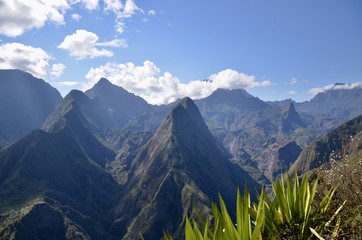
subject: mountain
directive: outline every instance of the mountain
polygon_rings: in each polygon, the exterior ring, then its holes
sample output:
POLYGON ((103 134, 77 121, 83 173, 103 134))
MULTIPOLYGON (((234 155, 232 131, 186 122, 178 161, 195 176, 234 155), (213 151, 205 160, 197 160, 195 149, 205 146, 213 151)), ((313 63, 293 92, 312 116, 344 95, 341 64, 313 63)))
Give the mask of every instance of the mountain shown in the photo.
POLYGON ((161 239, 164 229, 180 237, 183 233, 183 218, 191 212, 194 206, 203 215, 209 211, 211 200, 217 201, 219 192, 230 206, 234 206, 236 189, 247 185, 255 197, 255 190, 260 187, 248 174, 239 167, 230 163, 230 162, 219 149, 213 137, 209 131, 192 99, 185 98, 166 116, 151 138, 139 152, 133 161, 128 177, 128 183, 125 187, 122 198, 116 211, 118 218, 115 222, 111 231, 124 239, 136 239, 141 232, 146 239, 161 239))
POLYGON ((95 100, 105 107, 112 121, 114 127, 123 127, 128 121, 132 117, 137 116, 150 111, 153 110, 153 106, 148 104, 145 100, 127 91, 122 88, 112 84, 106 78, 102 78, 94 85, 95 86, 84 93, 91 99, 95 100))
POLYGON ((25 136, 35 129, 40 128, 48 116, 56 107, 62 98, 58 91, 43 80, 34 77, 30 74, 19 70, 0 70, 0 138, 9 143, 13 143, 25 136))
POLYGON ((307 125, 319 131, 324 134, 336 128, 340 125, 347 121, 352 119, 362 114, 362 104, 360 104, 362 101, 362 88, 354 88, 352 89, 342 89, 330 90, 325 92, 319 93, 313 98, 309 101, 301 103, 297 103, 296 106, 297 111, 300 113, 301 117, 307 125))
POLYGON ((327 134, 319 140, 314 142, 309 146, 302 151, 298 158, 291 167, 290 170, 292 172, 296 172, 299 174, 304 173, 310 170, 331 162, 331 160, 337 160, 349 154, 362 149, 362 115, 361 115, 341 125, 337 128, 327 134))
POLYGON ((208 112, 212 114, 214 110, 219 109, 235 109, 241 111, 252 111, 263 110, 271 107, 268 104, 258 98, 251 95, 243 89, 236 89, 232 90, 224 89, 218 89, 209 96, 203 99, 195 101, 196 105, 197 105, 201 112, 208 112))
POLYGON ((55 133, 63 131, 69 131, 77 140, 84 150, 87 155, 99 165, 104 167, 106 163, 114 159, 115 155, 115 150, 109 145, 107 143, 104 138, 104 131, 108 126, 112 126, 107 111, 100 103, 90 99, 82 92, 77 90, 72 90, 61 102, 53 113, 48 118, 44 124, 42 129, 50 133, 55 133))
POLYGON ((262 183, 268 184, 268 178, 271 179, 283 172, 289 169, 291 162, 294 162, 300 153, 300 149, 306 146, 312 141, 316 139, 315 137, 318 133, 311 129, 307 128, 303 121, 296 110, 292 101, 279 102, 278 104, 268 104, 241 89, 235 90, 231 90, 219 89, 207 98, 196 101, 200 109, 200 111, 211 132, 216 139, 218 144, 228 153, 229 157, 233 163, 237 164, 247 171, 257 180, 262 183), (288 148, 288 151, 283 151, 284 146, 288 148), (280 150, 283 154, 279 154, 280 150))
POLYGON ((115 180, 105 171, 86 156, 82 148, 70 132, 65 130, 55 133, 47 133, 41 130, 35 130, 25 138, 14 144, 0 154, 0 239, 114 239, 107 233, 110 220, 108 214, 118 194, 118 186, 115 180))
MULTIPOLYGON (((111 83, 107 80, 103 78, 89 90, 84 93, 75 89, 69 93, 49 117, 43 126, 43 129, 48 132, 56 132, 67 127, 72 132, 87 154, 101 166, 107 167, 110 172, 115 173, 115 169, 123 168, 125 172, 129 170, 130 163, 140 146, 144 144, 150 137, 156 125, 160 123, 160 118, 164 115, 163 110, 149 104, 142 99, 111 83)), ((113 176, 122 184, 123 180, 119 173, 113 176)))
POLYGON ((284 118, 283 123, 283 131, 287 132, 299 126, 301 127, 305 127, 305 125, 303 121, 301 119, 294 106, 293 102, 289 102, 282 108, 284 108, 283 111, 284 118))

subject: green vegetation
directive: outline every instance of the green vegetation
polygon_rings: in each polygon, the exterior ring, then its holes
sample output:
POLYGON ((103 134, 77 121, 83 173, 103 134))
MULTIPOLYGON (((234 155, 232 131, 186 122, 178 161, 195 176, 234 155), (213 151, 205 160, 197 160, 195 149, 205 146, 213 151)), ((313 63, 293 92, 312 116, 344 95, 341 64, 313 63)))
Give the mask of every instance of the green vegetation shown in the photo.
MULTIPOLYGON (((349 155, 337 160, 332 159, 330 166, 325 166, 317 170, 317 173, 320 177, 321 181, 317 189, 316 200, 318 201, 330 186, 338 186, 327 214, 331 215, 345 202, 344 206, 339 213, 340 218, 344 221, 339 222, 338 230, 335 234, 337 239, 362 239, 362 151, 356 151, 349 155)), ((323 234, 327 240, 334 232, 328 227, 323 234)))
MULTIPOLYGON (((257 203, 252 205, 250 199, 250 193, 246 187, 243 199, 238 191, 237 193, 236 214, 235 218, 236 222, 233 221, 221 196, 220 197, 220 210, 215 203, 212 206, 212 217, 206 220, 198 219, 198 220, 186 218, 185 229, 185 240, 238 239, 309 239, 316 238, 323 239, 324 233, 332 233, 328 239, 337 239, 340 222, 339 213, 343 207, 343 203, 334 213, 330 209, 332 199, 336 191, 336 187, 331 188, 326 192, 322 198, 315 198, 318 187, 318 181, 310 184, 308 175, 305 175, 301 181, 295 176, 293 180, 287 175, 286 177, 273 183, 273 198, 271 198, 262 190, 257 203)), ((173 239, 168 233, 163 236, 167 240, 173 239)))

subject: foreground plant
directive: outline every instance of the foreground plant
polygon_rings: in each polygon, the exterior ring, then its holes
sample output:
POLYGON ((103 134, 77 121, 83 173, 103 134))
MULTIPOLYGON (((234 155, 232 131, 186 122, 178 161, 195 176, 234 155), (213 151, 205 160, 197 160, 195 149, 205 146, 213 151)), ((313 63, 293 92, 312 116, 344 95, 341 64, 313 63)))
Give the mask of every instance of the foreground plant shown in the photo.
MULTIPOLYGON (((273 200, 268 196, 263 189, 258 199, 258 203, 251 206, 250 197, 250 193, 246 187, 243 199, 238 190, 237 197, 235 223, 233 222, 231 217, 221 196, 220 197, 220 210, 214 202, 212 205, 212 219, 204 221, 190 220, 186 217, 185 232, 185 240, 237 239, 309 239, 313 237, 321 237, 319 234, 328 226, 338 213, 334 214, 331 219, 326 218, 326 213, 329 207, 336 188, 331 188, 317 205, 314 202, 317 186, 317 181, 311 186, 308 175, 303 176, 301 183, 295 174, 293 182, 288 174, 286 177, 276 181, 273 185, 273 200)), ((164 239, 169 240, 173 238, 166 233, 164 239)))

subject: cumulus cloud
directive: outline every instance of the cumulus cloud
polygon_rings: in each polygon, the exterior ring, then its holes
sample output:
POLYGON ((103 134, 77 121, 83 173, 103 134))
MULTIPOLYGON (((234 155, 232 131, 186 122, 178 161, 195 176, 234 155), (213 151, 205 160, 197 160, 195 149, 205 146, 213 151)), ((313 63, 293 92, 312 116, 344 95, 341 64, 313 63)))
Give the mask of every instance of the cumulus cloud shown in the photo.
POLYGON ((49 73, 53 76, 51 77, 58 78, 63 74, 64 70, 67 67, 63 64, 59 63, 57 64, 53 64, 52 66, 51 73, 49 73))
POLYGON ((358 88, 362 88, 362 82, 355 82, 355 83, 337 84, 333 84, 327 85, 323 87, 321 87, 313 88, 309 90, 309 94, 313 96, 318 95, 316 94, 320 93, 333 90, 350 89, 358 88))
POLYGON ((272 85, 269 81, 258 82, 255 77, 231 69, 227 69, 215 74, 211 75, 208 80, 197 80, 186 83, 182 83, 179 79, 168 72, 162 72, 152 61, 145 61, 142 65, 138 66, 130 62, 125 64, 109 63, 95 68, 91 68, 86 75, 88 82, 84 88, 91 88, 100 78, 105 77, 113 83, 120 86, 129 91, 137 95, 142 97, 151 104, 165 104, 170 103, 182 97, 188 96, 194 99, 200 99, 208 96, 218 88, 234 89, 239 88, 251 88, 272 85))
POLYGON ((40 28, 44 26, 46 22, 50 21, 57 24, 64 24, 64 14, 67 8, 71 8, 66 0, 37 0, 15 1, 0 0, 0 33, 9 37, 16 37, 23 34, 24 32, 34 28, 40 28))
POLYGON ((62 43, 60 43, 57 47, 68 51, 71 56, 79 60, 83 59, 101 57, 109 57, 113 56, 113 52, 104 48, 97 48, 97 46, 112 47, 125 47, 127 46, 124 40, 118 39, 113 40, 109 42, 98 42, 99 38, 96 34, 83 29, 79 29, 74 33, 65 37, 62 43))
POLYGON ((81 17, 81 15, 77 14, 73 14, 71 15, 72 19, 73 19, 77 21, 80 21, 81 17))
POLYGON ((47 73, 49 69, 49 64, 48 62, 51 58, 51 56, 41 48, 35 48, 31 46, 24 45, 20 43, 8 43, 0 45, 0 69, 18 69, 26 71, 32 74, 37 77, 44 77, 47 73))

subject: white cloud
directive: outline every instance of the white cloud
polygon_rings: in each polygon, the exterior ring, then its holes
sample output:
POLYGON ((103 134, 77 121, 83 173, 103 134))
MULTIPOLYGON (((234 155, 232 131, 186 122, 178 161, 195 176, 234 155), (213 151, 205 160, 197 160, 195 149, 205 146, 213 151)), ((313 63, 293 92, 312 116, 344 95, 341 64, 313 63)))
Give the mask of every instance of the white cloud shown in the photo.
POLYGON ((162 73, 160 69, 151 61, 145 61, 142 65, 138 66, 130 62, 125 64, 109 63, 95 68, 91 68, 86 75, 88 82, 84 88, 86 89, 91 87, 102 77, 109 79, 112 83, 116 84, 133 93, 144 98, 147 102, 154 104, 164 104, 172 102, 183 97, 188 96, 194 99, 200 99, 208 96, 218 88, 236 89, 237 88, 251 88, 271 85, 270 81, 257 82, 254 76, 250 76, 230 69, 227 69, 216 74, 211 75, 208 80, 204 81, 198 80, 192 81, 188 83, 182 83, 179 79, 168 72, 162 73))
POLYGON ((75 4, 81 3, 84 7, 85 8, 89 10, 94 10, 98 8, 99 2, 98 0, 69 0, 70 4, 74 5, 75 4))
POLYGON ((299 81, 297 79, 293 77, 290 81, 291 86, 292 85, 294 85, 299 81))
POLYGON ((114 39, 114 40, 107 42, 96 43, 96 46, 115 47, 116 48, 127 48, 128 46, 125 40, 123 39, 114 39))
POLYGON ((125 24, 125 20, 132 17, 134 15, 138 12, 143 12, 143 10, 138 7, 135 3, 134 0, 126 0, 126 1, 122 9, 123 10, 118 11, 116 15, 115 25, 115 29, 118 33, 122 33, 124 32, 126 27, 125 24))
POLYGON ((211 75, 209 78, 212 82, 215 87, 218 88, 225 88, 229 89, 240 88, 251 88, 261 86, 267 86, 271 85, 271 81, 267 81, 259 82, 255 80, 255 76, 250 76, 243 73, 241 73, 231 69, 227 69, 215 74, 211 75))
POLYGON ((10 37, 14 37, 22 35, 26 31, 30 30, 34 28, 40 28, 44 26, 46 22, 50 21, 57 24, 64 24, 64 14, 66 9, 70 8, 70 7, 66 0, 28 0, 24 1, 4 0, 0 0, 0 34, 2 34, 10 37))
POLYGON ((50 73, 54 78, 58 78, 63 74, 64 70, 67 67, 63 64, 59 63, 57 64, 53 64, 52 66, 51 73, 50 73))
POLYGON ((293 96, 297 94, 297 92, 293 90, 289 91, 286 93, 291 96, 293 96))
POLYGON ((98 48, 95 46, 116 47, 125 47, 127 46, 124 40, 116 39, 112 41, 108 42, 98 42, 99 38, 95 33, 87 31, 83 29, 79 29, 74 33, 65 37, 62 43, 57 47, 68 51, 70 55, 74 57, 79 60, 82 59, 101 57, 109 57, 113 56, 113 52, 104 48, 98 48))
POLYGON ((104 5, 105 3, 104 10, 105 11, 111 11, 117 13, 122 9, 123 5, 121 1, 119 0, 104 0, 104 5))
POLYGON ((321 87, 313 88, 309 90, 309 94, 313 96, 318 95, 316 94, 320 93, 332 90, 336 90, 347 89, 345 90, 357 88, 362 88, 362 82, 354 82, 356 83, 338 84, 333 84, 327 85, 323 87, 321 87))
POLYGON ((72 19, 73 19, 77 21, 80 21, 81 17, 81 15, 77 14, 73 14, 71 15, 72 19))
POLYGON ((44 77, 47 73, 49 69, 49 64, 48 62, 52 57, 41 48, 35 48, 31 46, 27 46, 20 43, 7 43, 0 45, 0 69, 18 69, 26 71, 32 74, 37 77, 44 77))
POLYGON ((157 15, 156 14, 156 12, 154 10, 150 10, 146 13, 151 16, 157 15))

